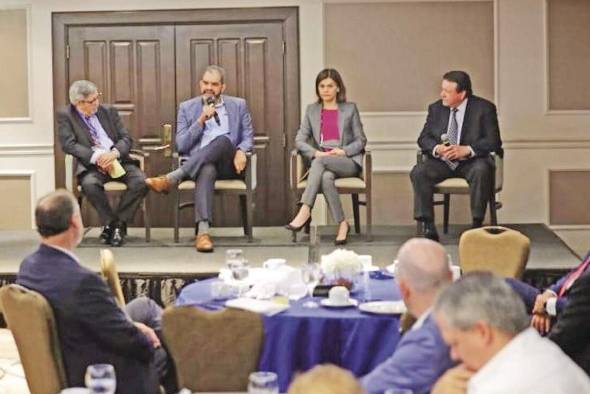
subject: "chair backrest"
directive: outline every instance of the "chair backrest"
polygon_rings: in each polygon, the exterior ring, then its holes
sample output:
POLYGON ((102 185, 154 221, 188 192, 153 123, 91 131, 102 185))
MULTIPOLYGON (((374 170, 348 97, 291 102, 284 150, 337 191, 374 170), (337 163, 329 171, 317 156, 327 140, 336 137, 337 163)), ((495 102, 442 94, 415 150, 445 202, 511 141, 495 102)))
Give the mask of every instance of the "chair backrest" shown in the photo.
POLYGON ((530 239, 516 230, 498 226, 489 226, 465 231, 461 236, 459 242, 459 261, 462 271, 465 273, 472 271, 490 271, 500 276, 504 277, 521 278, 528 260, 530 248, 530 239))
POLYGON ((0 299, 7 324, 14 337, 29 389, 32 394, 56 394, 66 387, 66 378, 54 316, 51 306, 43 296, 36 292, 15 284, 11 284, 0 289, 0 299))
POLYGON ((210 312, 189 306, 167 308, 162 315, 162 327, 165 340, 175 363, 179 387, 185 387, 195 392, 233 391, 237 392, 246 391, 249 374, 256 370, 263 339, 262 319, 257 313, 233 309, 210 312))
POLYGON ((114 257, 111 251, 107 249, 102 249, 100 252, 100 263, 101 275, 106 281, 109 286, 118 305, 122 308, 125 306, 125 301, 122 289, 118 272, 114 261, 114 257))

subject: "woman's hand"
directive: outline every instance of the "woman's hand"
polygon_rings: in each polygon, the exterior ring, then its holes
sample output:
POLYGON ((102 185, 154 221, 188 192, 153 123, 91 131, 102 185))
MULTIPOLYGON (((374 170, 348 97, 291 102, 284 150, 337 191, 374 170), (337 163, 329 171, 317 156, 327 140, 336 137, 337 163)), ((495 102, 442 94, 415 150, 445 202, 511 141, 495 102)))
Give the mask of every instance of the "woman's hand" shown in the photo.
POLYGON ((329 156, 331 155, 330 152, 325 152, 318 150, 316 150, 314 154, 314 158, 325 157, 325 156, 329 156))
POLYGON ((343 149, 339 148, 333 148, 329 153, 328 151, 329 155, 334 156, 346 156, 346 152, 343 149))

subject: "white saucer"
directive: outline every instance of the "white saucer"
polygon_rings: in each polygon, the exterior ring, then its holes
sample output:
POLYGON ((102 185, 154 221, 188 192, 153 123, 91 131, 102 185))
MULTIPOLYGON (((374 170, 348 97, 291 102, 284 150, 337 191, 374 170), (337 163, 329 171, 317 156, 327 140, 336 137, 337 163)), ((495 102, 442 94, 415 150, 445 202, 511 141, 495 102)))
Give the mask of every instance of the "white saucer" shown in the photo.
POLYGON ((405 313, 407 309, 405 303, 401 300, 399 301, 381 301, 369 302, 359 305, 359 310, 366 312, 377 314, 400 314, 405 313))
POLYGON ((358 301, 349 297, 348 302, 344 303, 334 303, 328 298, 320 300, 320 304, 323 306, 333 308, 342 308, 356 306, 358 305, 358 301))

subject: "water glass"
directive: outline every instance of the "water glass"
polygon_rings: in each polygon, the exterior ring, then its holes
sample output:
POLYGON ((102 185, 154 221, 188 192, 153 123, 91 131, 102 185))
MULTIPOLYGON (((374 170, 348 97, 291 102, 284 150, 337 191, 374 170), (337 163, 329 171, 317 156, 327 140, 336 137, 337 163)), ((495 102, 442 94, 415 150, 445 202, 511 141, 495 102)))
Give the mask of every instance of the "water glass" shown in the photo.
POLYGON ((248 394, 279 394, 278 377, 276 373, 272 372, 254 372, 249 375, 248 394))
MULTIPOLYGON (((322 274, 320 265, 317 263, 308 263, 303 265, 301 269, 302 277, 303 282, 305 283, 308 289, 309 297, 313 297, 313 292, 314 288, 318 285, 322 274)), ((317 303, 313 301, 308 301, 303 304, 303 307, 310 308, 314 308, 319 307, 317 303)))
POLYGON ((383 393, 386 394, 413 394, 413 391, 409 389, 399 388, 390 388, 392 389, 388 389, 383 393))
POLYGON ((90 389, 91 393, 95 393, 114 394, 116 387, 116 377, 114 367, 110 364, 95 364, 87 366, 85 380, 86 387, 90 389))

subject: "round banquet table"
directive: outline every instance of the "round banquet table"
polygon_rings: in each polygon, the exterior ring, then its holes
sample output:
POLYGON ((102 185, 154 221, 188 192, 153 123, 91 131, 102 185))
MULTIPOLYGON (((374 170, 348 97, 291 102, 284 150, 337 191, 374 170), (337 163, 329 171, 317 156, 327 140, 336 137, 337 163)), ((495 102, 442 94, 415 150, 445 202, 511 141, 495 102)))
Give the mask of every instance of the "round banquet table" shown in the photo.
MULTIPOLYGON (((331 363, 347 369, 359 377, 369 372, 392 354, 400 338, 399 329, 399 315, 381 315, 362 312, 357 307, 341 308, 306 308, 302 305, 311 298, 305 297, 297 301, 290 301, 290 308, 283 312, 272 316, 262 315, 264 332, 263 346, 258 365, 258 370, 277 372, 281 392, 286 392, 289 384, 296 373, 307 370, 318 364, 331 363)), ((191 305, 210 310, 223 309, 225 301, 213 300, 210 293, 211 283, 220 280, 216 278, 196 282, 184 288, 177 299, 176 305, 191 305)), ((378 274, 379 279, 370 279, 368 285, 369 291, 360 290, 350 296, 360 301, 395 300, 401 299, 398 286, 393 279, 378 274)), ((313 297, 319 303, 321 298, 313 297)))

